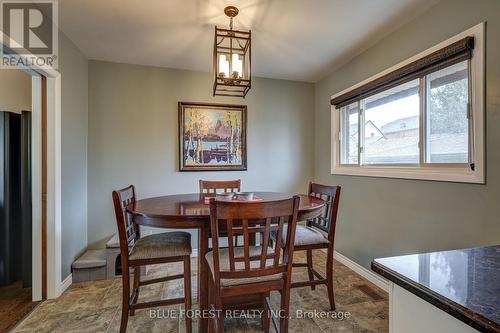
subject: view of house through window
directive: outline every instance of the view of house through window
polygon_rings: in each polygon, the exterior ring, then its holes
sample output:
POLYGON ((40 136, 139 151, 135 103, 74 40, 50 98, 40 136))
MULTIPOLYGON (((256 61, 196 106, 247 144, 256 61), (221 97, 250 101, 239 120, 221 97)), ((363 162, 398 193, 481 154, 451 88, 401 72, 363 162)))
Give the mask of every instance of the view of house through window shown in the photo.
POLYGON ((414 80, 370 97, 365 100, 365 114, 364 118, 365 128, 364 153, 364 160, 365 164, 410 164, 419 162, 419 115, 420 111, 419 92, 419 80, 414 80))
POLYGON ((381 92, 341 108, 340 157, 341 164, 368 165, 436 163, 467 163, 469 152, 469 129, 468 108, 469 97, 468 80, 468 61, 463 61, 381 92))

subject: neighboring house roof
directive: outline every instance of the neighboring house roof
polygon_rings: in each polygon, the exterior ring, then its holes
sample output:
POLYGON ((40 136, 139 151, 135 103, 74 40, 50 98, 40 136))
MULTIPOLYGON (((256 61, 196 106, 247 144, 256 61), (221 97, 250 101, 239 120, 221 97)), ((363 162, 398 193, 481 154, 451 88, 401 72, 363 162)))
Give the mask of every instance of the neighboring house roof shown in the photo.
POLYGON ((399 119, 396 120, 388 123, 381 127, 381 132, 385 134, 405 131, 414 130, 419 128, 419 115, 414 115, 416 116, 412 116, 399 119))
POLYGON ((365 127, 365 137, 368 133, 372 133, 376 135, 373 136, 379 137, 383 137, 384 135, 382 131, 370 120, 366 122, 365 127))
MULTIPOLYGON (((371 132, 372 133, 374 132, 378 134, 373 136, 378 137, 384 137, 384 133, 370 120, 367 120, 365 124, 365 137, 366 135, 366 134, 371 132)), ((350 127, 350 132, 349 132, 351 136, 352 137, 356 136, 358 132, 358 125, 356 124, 351 124, 350 127)))

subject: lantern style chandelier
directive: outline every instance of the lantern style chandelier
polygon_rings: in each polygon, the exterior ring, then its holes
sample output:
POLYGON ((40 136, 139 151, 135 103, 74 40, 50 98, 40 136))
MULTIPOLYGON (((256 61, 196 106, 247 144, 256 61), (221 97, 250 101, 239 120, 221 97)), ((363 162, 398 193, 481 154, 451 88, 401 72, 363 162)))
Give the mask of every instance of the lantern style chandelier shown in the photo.
POLYGON ((230 18, 230 22, 229 29, 219 28, 215 25, 215 33, 213 57, 214 76, 213 89, 213 95, 222 96, 245 97, 251 87, 251 31, 243 31, 233 30, 233 18, 237 16, 239 11, 235 6, 229 6, 224 9, 224 13, 230 18))

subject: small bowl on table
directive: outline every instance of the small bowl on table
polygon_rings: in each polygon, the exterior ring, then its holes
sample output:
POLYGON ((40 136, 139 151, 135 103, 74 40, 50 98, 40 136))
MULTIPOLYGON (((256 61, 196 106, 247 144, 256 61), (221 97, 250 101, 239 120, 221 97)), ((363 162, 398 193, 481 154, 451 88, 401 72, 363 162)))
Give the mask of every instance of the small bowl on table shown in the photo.
POLYGON ((229 201, 234 199, 235 193, 231 192, 226 192, 222 193, 217 193, 215 197, 217 199, 215 200, 224 201, 229 201))
POLYGON ((252 201, 254 198, 254 193, 248 192, 238 192, 236 193, 235 194, 235 198, 236 200, 245 201, 252 201))

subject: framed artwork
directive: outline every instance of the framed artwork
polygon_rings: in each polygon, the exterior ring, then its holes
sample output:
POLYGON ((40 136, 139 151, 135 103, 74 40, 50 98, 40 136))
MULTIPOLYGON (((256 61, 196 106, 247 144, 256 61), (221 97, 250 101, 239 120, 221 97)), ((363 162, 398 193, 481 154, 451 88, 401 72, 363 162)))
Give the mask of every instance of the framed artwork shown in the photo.
POLYGON ((247 114, 247 107, 242 105, 214 104, 179 102, 178 106, 179 120, 179 153, 180 171, 214 171, 247 170, 246 130, 247 114))

